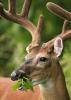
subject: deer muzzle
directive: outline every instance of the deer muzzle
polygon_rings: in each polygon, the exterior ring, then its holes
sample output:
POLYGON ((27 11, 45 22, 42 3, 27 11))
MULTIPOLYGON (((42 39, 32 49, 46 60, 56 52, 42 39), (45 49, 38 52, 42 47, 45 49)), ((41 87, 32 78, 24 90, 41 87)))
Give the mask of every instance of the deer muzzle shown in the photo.
POLYGON ((25 64, 21 65, 18 69, 14 70, 11 74, 11 78, 14 82, 15 81, 19 79, 22 79, 23 77, 27 77, 26 65, 25 64))
POLYGON ((24 77, 29 78, 30 73, 30 69, 32 69, 28 66, 30 65, 28 65, 25 63, 23 64, 17 69, 11 73, 11 78, 14 82, 15 81, 19 79, 22 79, 24 77))
POLYGON ((26 73, 24 71, 20 70, 17 72, 18 71, 13 71, 11 75, 11 80, 15 81, 19 79, 22 79, 24 77, 22 76, 27 77, 26 73))

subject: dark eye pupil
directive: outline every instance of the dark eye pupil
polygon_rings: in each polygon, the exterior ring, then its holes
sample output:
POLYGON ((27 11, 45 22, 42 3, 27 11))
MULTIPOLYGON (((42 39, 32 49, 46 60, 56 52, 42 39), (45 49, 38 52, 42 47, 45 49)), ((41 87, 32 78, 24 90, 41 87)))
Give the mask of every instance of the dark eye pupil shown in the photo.
POLYGON ((40 60, 41 61, 45 62, 46 60, 47 62, 47 58, 45 57, 41 57, 40 60))

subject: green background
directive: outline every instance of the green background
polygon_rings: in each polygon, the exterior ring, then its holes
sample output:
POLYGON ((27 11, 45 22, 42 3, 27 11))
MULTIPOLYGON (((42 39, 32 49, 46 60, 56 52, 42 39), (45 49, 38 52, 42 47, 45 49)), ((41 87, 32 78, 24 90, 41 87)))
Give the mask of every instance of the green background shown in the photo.
MULTIPOLYGON (((0 76, 7 76, 9 77, 12 71, 24 61, 24 58, 26 54, 26 50, 25 50, 28 45, 31 41, 31 37, 29 33, 29 32, 19 25, 12 22, 6 20, 0 17, 0 76)), ((30 19, 32 23, 33 22, 36 26, 37 24, 39 15, 42 14, 43 14, 44 18, 43 30, 41 35, 42 41, 43 42, 45 42, 51 39, 61 33, 63 22, 63 20, 54 15, 48 11, 46 7, 46 3, 51 1, 52 2, 53 2, 68 10, 69 11, 71 11, 71 0, 32 0, 32 3, 29 14, 29 21, 30 19)), ((64 47, 63 56, 62 55, 61 60, 60 62, 62 66, 65 76, 67 84, 68 89, 71 96, 71 39, 69 40, 64 43, 64 47)), ((24 0, 17 0, 16 6, 17 10, 16 8, 17 13, 20 13, 22 7, 23 1, 24 0)), ((0 1, 4 2, 3 3, 6 10, 8 6, 8 1, 6 0, 0 0, 0 1)), ((68 26, 71 27, 71 24, 68 26)))

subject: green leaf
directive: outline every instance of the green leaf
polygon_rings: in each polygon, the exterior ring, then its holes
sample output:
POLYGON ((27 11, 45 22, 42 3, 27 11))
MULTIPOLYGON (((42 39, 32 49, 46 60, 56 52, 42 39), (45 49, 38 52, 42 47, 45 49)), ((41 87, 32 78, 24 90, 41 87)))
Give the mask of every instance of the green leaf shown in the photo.
POLYGON ((13 83, 13 87, 12 85, 14 91, 18 90, 18 88, 19 88, 21 84, 21 80, 18 80, 14 85, 13 83))
POLYGON ((15 91, 19 89, 21 87, 23 88, 21 89, 25 91, 29 89, 32 90, 33 90, 33 84, 32 83, 28 78, 24 77, 23 78, 18 80, 13 86, 13 90, 15 91), (25 80, 25 81, 24 82, 24 80, 25 80))

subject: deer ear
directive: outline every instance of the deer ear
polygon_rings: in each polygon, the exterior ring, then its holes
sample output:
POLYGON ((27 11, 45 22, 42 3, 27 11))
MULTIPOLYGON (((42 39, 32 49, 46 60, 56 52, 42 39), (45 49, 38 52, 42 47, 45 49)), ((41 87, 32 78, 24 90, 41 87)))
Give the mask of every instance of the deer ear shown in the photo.
POLYGON ((59 57, 61 55, 63 48, 63 42, 61 37, 57 37, 54 42, 54 52, 56 55, 56 57, 59 57))

